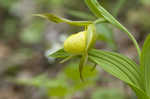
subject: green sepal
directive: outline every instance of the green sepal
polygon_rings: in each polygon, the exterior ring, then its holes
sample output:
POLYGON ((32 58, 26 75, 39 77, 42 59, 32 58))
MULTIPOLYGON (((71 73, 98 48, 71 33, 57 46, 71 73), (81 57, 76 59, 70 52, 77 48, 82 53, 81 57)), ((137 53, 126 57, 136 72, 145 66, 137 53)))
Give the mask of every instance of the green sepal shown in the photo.
POLYGON ((79 67, 80 78, 83 82, 84 80, 84 78, 82 74, 83 70, 83 68, 86 64, 88 60, 88 54, 86 53, 84 53, 81 58, 80 60, 79 67))
POLYGON ((86 49, 85 47, 86 54, 88 52, 89 48, 91 48, 95 42, 96 40, 96 28, 94 24, 90 24, 89 26, 88 24, 87 33, 86 37, 87 35, 86 40, 86 49))
POLYGON ((48 54, 48 57, 59 58, 65 58, 70 56, 72 55, 64 51, 63 47, 62 49, 60 49, 53 53, 48 54))
POLYGON ((82 56, 80 60, 79 67, 80 77, 83 82, 84 80, 84 79, 82 75, 83 68, 86 64, 88 60, 88 51, 91 46, 92 48, 92 46, 96 40, 96 29, 94 24, 90 24, 90 26, 89 24, 87 28, 86 41, 86 46, 84 52, 83 54, 82 52, 82 56))
POLYGON ((74 21, 64 18, 60 17, 50 13, 47 13, 43 14, 34 14, 34 16, 38 16, 49 20, 50 21, 57 23, 64 23, 77 26, 86 26, 92 23, 92 21, 74 21))

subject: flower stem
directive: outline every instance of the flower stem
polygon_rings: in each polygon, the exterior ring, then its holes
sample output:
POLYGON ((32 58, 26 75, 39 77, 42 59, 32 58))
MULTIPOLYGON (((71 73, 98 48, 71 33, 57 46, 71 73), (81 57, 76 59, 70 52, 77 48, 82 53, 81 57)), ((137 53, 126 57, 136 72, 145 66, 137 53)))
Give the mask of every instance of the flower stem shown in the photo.
POLYGON ((122 27, 122 29, 128 36, 132 41, 135 46, 136 47, 139 58, 140 58, 141 52, 140 48, 136 40, 132 34, 124 27, 122 27))

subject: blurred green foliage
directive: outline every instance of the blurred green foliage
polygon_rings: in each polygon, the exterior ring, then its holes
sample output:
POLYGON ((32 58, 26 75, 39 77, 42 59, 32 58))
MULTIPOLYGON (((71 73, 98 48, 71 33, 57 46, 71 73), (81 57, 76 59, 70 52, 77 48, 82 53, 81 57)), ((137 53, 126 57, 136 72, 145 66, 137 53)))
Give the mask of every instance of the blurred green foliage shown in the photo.
POLYGON ((84 82, 82 82, 79 76, 78 67, 77 69, 78 64, 74 62, 71 62, 60 72, 56 75, 56 77, 50 79, 45 75, 47 74, 40 75, 36 77, 29 79, 22 79, 14 81, 18 83, 18 84, 31 85, 40 88, 46 88, 44 89, 48 91, 44 91, 51 97, 55 96, 60 97, 67 97, 74 94, 79 91, 82 93, 87 89, 93 86, 95 86, 96 82, 96 79, 99 77, 98 74, 97 70, 91 71, 92 66, 86 65, 84 70, 83 73, 84 78, 85 76, 86 81, 84 82))
POLYGON ((43 33, 44 25, 43 21, 39 20, 34 20, 31 25, 27 26, 24 30, 20 35, 20 40, 26 43, 32 44, 39 43, 42 41, 43 37, 44 37, 42 31, 43 33))
POLYGON ((112 28, 113 27, 109 27, 108 24, 102 23, 104 24, 98 24, 97 27, 97 32, 98 40, 104 41, 108 46, 108 48, 109 46, 112 50, 117 51, 117 46, 114 39, 114 34, 112 28))
POLYGON ((92 98, 93 99, 125 99, 123 92, 120 90, 112 88, 101 88, 99 89, 98 89, 93 93, 92 98))
POLYGON ((150 0, 140 0, 141 3, 147 6, 149 6, 150 4, 150 0))
POLYGON ((13 4, 17 3, 18 0, 0 0, 0 6, 5 7, 3 8, 9 9, 13 4))
POLYGON ((16 20, 10 19, 6 20, 6 22, 4 24, 4 31, 5 35, 4 33, 5 37, 10 38, 14 37, 16 33, 17 28, 17 24, 16 20))

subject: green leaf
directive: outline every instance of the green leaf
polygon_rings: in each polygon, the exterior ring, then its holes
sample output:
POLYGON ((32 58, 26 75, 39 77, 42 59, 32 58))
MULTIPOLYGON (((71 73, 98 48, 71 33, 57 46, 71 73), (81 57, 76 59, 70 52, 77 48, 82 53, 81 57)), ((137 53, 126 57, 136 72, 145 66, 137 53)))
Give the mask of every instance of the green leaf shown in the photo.
MULTIPOLYGON (((94 50, 94 49, 90 51, 89 52, 89 59, 94 62, 101 66, 105 71, 109 73, 123 81, 128 84, 133 88, 136 93, 138 97, 147 97, 143 90, 142 84, 141 73, 139 68, 135 62, 128 58, 120 54, 112 52, 103 51, 99 50, 94 50), (140 92, 140 96, 139 94, 140 92)), ((142 99, 149 99, 147 98, 139 98, 142 99)))
POLYGON ((99 18, 103 17, 108 21, 114 25, 120 28, 120 29, 124 28, 112 15, 108 12, 99 4, 97 0, 85 0, 86 3, 91 11, 99 18))
POLYGON ((65 49, 59 49, 59 50, 53 53, 48 54, 48 57, 59 58, 65 58, 71 55, 71 54, 68 53, 63 50, 65 49))
POLYGON ((66 23, 71 25, 82 26, 86 26, 92 23, 92 21, 72 21, 68 19, 63 18, 49 13, 44 13, 46 14, 34 14, 34 16, 37 16, 47 19, 56 23, 66 23))
POLYGON ((144 79, 143 79, 145 87, 145 88, 147 95, 149 95, 150 97, 150 36, 149 34, 144 43, 143 50, 142 50, 140 62, 141 64, 140 63, 141 67, 143 76, 144 79))
POLYGON ((94 6, 96 5, 94 5, 95 1, 93 0, 84 0, 87 5, 91 11, 95 14, 96 17, 101 18, 103 17, 99 10, 97 6, 99 5, 94 6))
POLYGON ((106 68, 107 70, 109 69, 114 71, 111 72, 116 74, 115 75, 122 79, 124 79, 124 81, 128 81, 128 82, 136 84, 138 86, 140 86, 139 82, 140 80, 140 73, 139 69, 136 64, 136 63, 129 59, 128 58, 116 53, 108 52, 97 50, 93 50, 89 52, 90 57, 95 61, 98 60, 98 62, 102 61, 103 64, 107 64, 109 66, 103 68, 106 68))
POLYGON ((148 97, 147 95, 144 91, 140 89, 133 85, 130 85, 129 83, 129 85, 136 94, 138 98, 139 99, 150 99, 149 95, 148 97))
POLYGON ((131 33, 121 24, 108 12, 106 11, 108 10, 106 10, 99 4, 97 0, 85 0, 85 2, 89 8, 98 18, 102 18, 103 17, 109 22, 123 31, 128 35, 133 42, 135 46, 137 49, 137 51, 140 57, 140 52, 141 54, 140 49, 135 39, 131 33))

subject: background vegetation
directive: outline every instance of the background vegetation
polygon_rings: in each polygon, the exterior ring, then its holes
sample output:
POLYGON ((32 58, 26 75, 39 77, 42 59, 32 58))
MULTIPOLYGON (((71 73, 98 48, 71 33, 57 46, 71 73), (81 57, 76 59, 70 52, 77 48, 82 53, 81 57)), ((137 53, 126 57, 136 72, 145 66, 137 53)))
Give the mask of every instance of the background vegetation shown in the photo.
MULTIPOLYGON (((72 20, 91 20, 95 19, 82 0, 0 0, 0 99, 105 99, 136 99, 135 95, 130 89, 130 88, 119 80, 113 77, 99 68, 92 72, 90 70, 93 64, 89 64, 85 68, 84 72, 85 82, 81 82, 78 71, 78 59, 69 61, 69 62, 63 64, 59 64, 59 60, 51 58, 47 58, 47 53, 53 52, 57 49, 62 47, 63 42, 69 34, 78 32, 82 29, 71 26, 64 24, 56 24, 43 19, 31 16, 35 13, 42 13, 47 12, 54 13, 60 16, 65 17, 72 20)), ((105 8, 119 20, 123 24, 131 31, 136 38, 139 44, 142 45, 146 35, 150 32, 149 28, 150 26, 150 1, 148 0, 100 0, 105 8)), ((101 43, 97 42, 95 47, 100 49, 117 51, 124 54, 132 59, 137 60, 137 54, 133 45, 126 35, 117 29, 112 27, 105 26, 108 24, 97 25, 98 35, 98 39, 101 43)))

